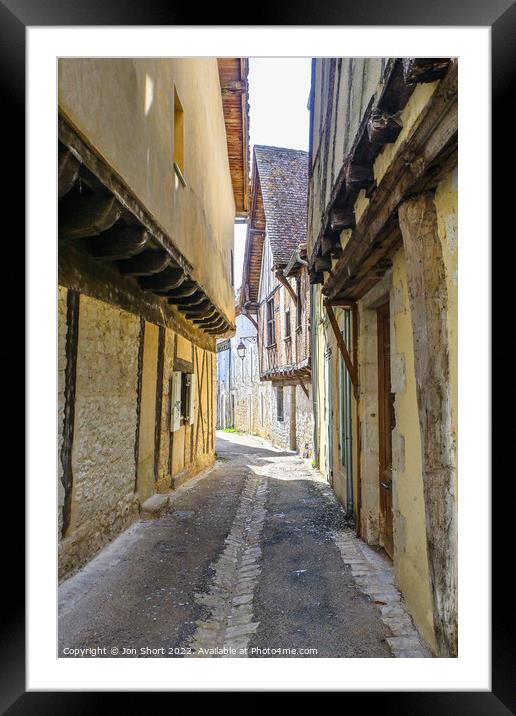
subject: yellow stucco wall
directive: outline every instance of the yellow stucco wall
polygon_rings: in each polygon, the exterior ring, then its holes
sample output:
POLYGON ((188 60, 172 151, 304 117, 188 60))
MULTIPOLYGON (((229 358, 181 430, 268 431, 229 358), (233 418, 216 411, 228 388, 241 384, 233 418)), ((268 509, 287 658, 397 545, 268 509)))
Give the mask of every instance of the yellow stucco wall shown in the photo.
MULTIPOLYGON (((357 501, 357 451, 360 442, 361 516, 361 537, 371 544, 378 544, 379 482, 378 469, 378 380, 375 308, 381 300, 389 299, 391 318, 391 376, 395 398, 396 427, 393 433, 393 496, 394 564, 397 584, 422 635, 432 649, 436 647, 433 626, 433 608, 426 542, 426 526, 421 463, 421 445, 415 377, 413 340, 404 251, 401 243, 390 257, 394 262, 383 287, 379 285, 358 302, 359 318, 358 354, 360 394, 358 427, 353 398, 353 467, 355 508, 357 501)), ((318 285, 313 329, 316 337, 317 369, 313 375, 313 383, 318 395, 318 420, 316 426, 320 458, 319 470, 329 478, 329 467, 326 460, 328 427, 327 421, 331 419, 334 439, 333 462, 333 487, 340 501, 345 505, 345 488, 340 457, 338 403, 340 387, 338 383, 338 348, 327 322, 318 285), (325 349, 328 344, 332 349, 332 374, 333 416, 329 416, 325 408, 325 349)), ((448 297, 447 324, 450 368, 452 429, 457 452, 457 407, 458 403, 457 360, 457 169, 440 181, 435 194, 435 203, 445 268, 448 297)), ((417 85, 401 116, 403 128, 395 143, 385 145, 374 163, 374 175, 378 186, 439 85, 434 82, 417 85)), ((311 194, 309 206, 311 242, 316 241, 318 230, 318 211, 325 205, 318 189, 319 179, 316 175, 311 184, 311 194)), ((355 204, 355 218, 359 222, 370 201, 361 190, 355 204)), ((341 233, 341 245, 346 246, 352 232, 347 230, 341 233)), ((343 141, 343 128, 336 124, 337 144, 343 141)), ((316 99, 316 117, 320 114, 316 99)))
POLYGON ((195 269, 192 274, 233 322, 234 318, 233 290, 230 284, 230 266, 235 208, 227 152, 226 135, 216 58, 167 59, 151 58, 125 59, 60 59, 58 66, 59 90, 59 107, 71 123, 87 138, 106 161, 124 180, 195 269), (184 187, 174 171, 174 93, 176 89, 184 111, 184 187))
POLYGON ((393 257, 393 266, 391 300, 391 354, 402 356, 405 369, 405 389, 395 392, 396 433, 402 441, 401 455, 397 457, 395 439, 393 435, 393 514, 394 536, 394 561, 397 584, 403 593, 408 607, 421 633, 431 647, 435 649, 431 593, 426 542, 426 524, 422 477, 421 446, 414 363, 413 335, 407 286, 406 267, 404 252, 401 247, 393 257))

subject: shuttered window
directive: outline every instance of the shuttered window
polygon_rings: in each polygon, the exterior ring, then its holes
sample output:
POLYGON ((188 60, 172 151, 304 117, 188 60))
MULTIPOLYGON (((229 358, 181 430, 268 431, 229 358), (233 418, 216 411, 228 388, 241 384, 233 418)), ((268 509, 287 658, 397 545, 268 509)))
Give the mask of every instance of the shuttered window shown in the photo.
POLYGON ((267 335, 267 345, 273 345, 276 339, 275 334, 275 328, 274 305, 274 297, 272 297, 268 302, 267 300, 266 309, 267 335))
POLYGON ((283 390, 283 386, 281 386, 276 388, 276 402, 277 420, 281 422, 284 420, 284 409, 283 390))

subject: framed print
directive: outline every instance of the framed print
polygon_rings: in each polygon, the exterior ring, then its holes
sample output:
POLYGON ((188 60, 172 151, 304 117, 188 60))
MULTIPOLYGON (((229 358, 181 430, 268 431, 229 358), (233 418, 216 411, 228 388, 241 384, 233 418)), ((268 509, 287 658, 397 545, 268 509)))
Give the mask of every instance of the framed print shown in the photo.
MULTIPOLYGON (((514 713, 513 647, 508 589, 491 592, 491 558, 507 549, 501 535, 509 500, 491 489, 490 210, 495 224, 507 213, 512 194, 510 126, 514 79, 516 11, 508 0, 487 7, 411 4, 259 8, 250 23, 227 24, 208 8, 204 25, 190 25, 190 13, 154 2, 105 4, 0 2, 2 74, 9 142, 18 148, 7 172, 8 208, 22 202, 20 187, 26 182, 26 208, 19 207, 27 237, 28 377, 26 524, 26 577, 10 578, 1 645, 2 713, 90 713, 127 691, 343 691, 374 700, 386 713, 514 713)), ((9 535, 6 575, 21 572, 23 541, 9 535)), ((508 282, 493 282, 493 297, 508 282)))

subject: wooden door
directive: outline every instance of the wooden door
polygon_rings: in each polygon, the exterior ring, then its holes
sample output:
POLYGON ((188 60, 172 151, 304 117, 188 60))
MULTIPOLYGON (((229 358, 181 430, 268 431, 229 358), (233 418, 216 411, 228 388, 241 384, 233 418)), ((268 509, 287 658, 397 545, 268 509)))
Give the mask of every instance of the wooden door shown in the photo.
POLYGON ((379 524, 380 530, 380 542, 389 556, 393 559, 393 524, 392 501, 392 431, 395 426, 394 396, 391 391, 390 368, 390 319, 389 302, 377 308, 378 369, 378 413, 379 435, 379 484, 380 506, 379 524))

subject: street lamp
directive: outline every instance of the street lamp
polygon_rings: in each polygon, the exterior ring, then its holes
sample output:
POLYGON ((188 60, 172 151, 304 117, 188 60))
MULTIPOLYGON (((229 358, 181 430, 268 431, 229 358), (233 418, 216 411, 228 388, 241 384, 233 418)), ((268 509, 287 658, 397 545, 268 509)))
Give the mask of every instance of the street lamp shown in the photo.
POLYGON ((242 362, 245 358, 246 352, 246 347, 242 339, 242 337, 239 344, 237 347, 237 352, 238 356, 242 359, 242 362))

